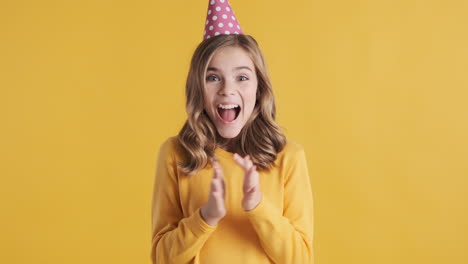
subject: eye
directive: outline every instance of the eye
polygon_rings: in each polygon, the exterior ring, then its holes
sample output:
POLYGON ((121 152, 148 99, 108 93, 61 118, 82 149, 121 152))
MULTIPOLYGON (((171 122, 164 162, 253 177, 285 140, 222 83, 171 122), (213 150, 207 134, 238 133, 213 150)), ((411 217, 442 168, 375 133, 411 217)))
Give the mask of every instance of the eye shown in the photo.
POLYGON ((208 82, 209 81, 212 81, 213 79, 211 77, 218 79, 218 77, 214 75, 211 75, 207 77, 208 82))
POLYGON ((243 80, 247 80, 249 79, 245 76, 241 76, 239 77, 243 80), (245 79, 242 79, 243 78, 245 79))

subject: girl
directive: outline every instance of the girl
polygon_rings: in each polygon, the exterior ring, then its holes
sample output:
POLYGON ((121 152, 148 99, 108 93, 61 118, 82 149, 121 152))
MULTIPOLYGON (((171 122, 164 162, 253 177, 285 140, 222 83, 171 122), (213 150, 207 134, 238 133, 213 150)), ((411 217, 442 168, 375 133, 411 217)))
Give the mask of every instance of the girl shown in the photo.
MULTIPOLYGON (((169 138, 160 147, 157 164, 152 204, 152 244, 151 255, 152 263, 252 264, 265 263, 290 264, 313 263, 313 200, 305 154, 302 146, 285 138, 275 121, 275 103, 271 85, 262 53, 255 39, 249 35, 244 35, 238 26, 237 33, 215 34, 211 36, 205 32, 204 39, 196 49, 192 58, 186 86, 186 102, 187 120, 178 135, 169 138)), ((232 11, 227 1, 211 0, 208 13, 215 17, 215 11, 220 9, 232 11)))

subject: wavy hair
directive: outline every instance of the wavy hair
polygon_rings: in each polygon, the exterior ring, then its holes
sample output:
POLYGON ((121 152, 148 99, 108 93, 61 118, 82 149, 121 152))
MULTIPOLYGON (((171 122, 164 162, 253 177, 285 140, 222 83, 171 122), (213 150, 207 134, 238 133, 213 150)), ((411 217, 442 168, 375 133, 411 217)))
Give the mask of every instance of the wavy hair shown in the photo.
POLYGON ((226 35, 222 34, 203 40, 197 47, 192 57, 185 87, 187 120, 177 136, 179 142, 185 152, 186 160, 178 163, 181 172, 188 175, 193 175, 199 170, 204 168, 208 163, 217 158, 215 154, 215 149, 231 140, 238 146, 241 156, 248 155, 259 170, 269 170, 273 165, 278 153, 283 149, 286 143, 286 138, 275 121, 276 111, 274 96, 266 65, 261 51, 256 40, 251 35, 237 34, 226 35), (231 139, 221 138, 215 126, 204 109, 204 92, 207 67, 215 52, 219 49, 228 46, 239 47, 246 51, 255 66, 258 84, 255 107, 249 119, 236 137, 231 139))

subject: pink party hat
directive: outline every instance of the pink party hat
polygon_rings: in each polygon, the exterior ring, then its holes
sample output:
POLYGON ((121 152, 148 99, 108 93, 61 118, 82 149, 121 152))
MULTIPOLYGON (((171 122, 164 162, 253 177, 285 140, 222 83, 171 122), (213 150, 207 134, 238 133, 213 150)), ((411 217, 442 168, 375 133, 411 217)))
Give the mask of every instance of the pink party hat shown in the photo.
POLYGON ((209 38, 215 36, 222 34, 243 34, 242 30, 236 17, 232 9, 228 0, 209 0, 208 10, 203 37, 204 40, 209 38))

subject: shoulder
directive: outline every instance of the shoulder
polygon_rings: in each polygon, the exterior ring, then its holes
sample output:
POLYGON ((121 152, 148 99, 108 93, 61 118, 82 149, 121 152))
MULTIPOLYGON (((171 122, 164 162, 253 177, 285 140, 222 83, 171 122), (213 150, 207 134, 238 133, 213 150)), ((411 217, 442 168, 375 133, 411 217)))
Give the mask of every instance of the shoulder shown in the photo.
POLYGON ((178 160, 182 156, 183 150, 183 149, 179 141, 177 136, 171 136, 166 139, 166 140, 162 142, 159 148, 159 156, 162 158, 167 159, 178 160))
POLYGON ((278 153, 276 161, 275 160, 276 165, 286 171, 291 167, 298 162, 303 161, 305 157, 305 151, 303 145, 296 141, 295 140, 287 139, 284 148, 278 153))
POLYGON ((297 175, 297 173, 301 174, 305 171, 307 174, 307 161, 303 145, 298 142, 294 140, 287 139, 285 146, 282 151, 278 154, 276 162, 275 162, 279 168, 280 171, 285 182, 290 179, 292 175, 297 175))
POLYGON ((294 140, 288 139, 287 138, 286 143, 282 151, 278 153, 278 157, 285 158, 290 159, 288 158, 297 157, 297 155, 302 155, 304 152, 304 148, 301 144, 294 140))

